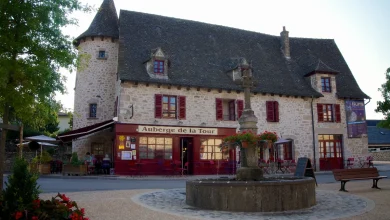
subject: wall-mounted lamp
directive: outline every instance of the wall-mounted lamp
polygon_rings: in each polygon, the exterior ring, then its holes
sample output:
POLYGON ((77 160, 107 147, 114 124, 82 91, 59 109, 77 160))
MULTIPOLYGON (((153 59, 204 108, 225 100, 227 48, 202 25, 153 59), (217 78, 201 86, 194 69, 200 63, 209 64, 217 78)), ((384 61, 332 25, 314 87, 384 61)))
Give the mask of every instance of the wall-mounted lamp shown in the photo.
POLYGON ((103 98, 99 95, 96 96, 96 97, 101 99, 103 98))
POLYGON ((203 122, 199 125, 204 126, 206 126, 206 124, 207 123, 203 122))
POLYGON ((178 123, 180 125, 184 124, 183 123, 183 122, 179 120, 178 123))
POLYGON ((153 123, 156 124, 159 122, 156 120, 155 119, 153 123))

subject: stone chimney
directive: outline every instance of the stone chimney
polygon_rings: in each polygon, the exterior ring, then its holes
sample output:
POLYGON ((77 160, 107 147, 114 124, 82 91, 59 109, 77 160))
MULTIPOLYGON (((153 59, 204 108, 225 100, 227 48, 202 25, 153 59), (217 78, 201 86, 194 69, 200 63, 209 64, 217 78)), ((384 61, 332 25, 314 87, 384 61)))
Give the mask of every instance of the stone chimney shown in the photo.
POLYGON ((285 26, 283 26, 283 30, 280 34, 281 38, 281 48, 283 52, 283 53, 287 59, 290 59, 290 54, 289 37, 289 33, 290 32, 286 31, 285 26))

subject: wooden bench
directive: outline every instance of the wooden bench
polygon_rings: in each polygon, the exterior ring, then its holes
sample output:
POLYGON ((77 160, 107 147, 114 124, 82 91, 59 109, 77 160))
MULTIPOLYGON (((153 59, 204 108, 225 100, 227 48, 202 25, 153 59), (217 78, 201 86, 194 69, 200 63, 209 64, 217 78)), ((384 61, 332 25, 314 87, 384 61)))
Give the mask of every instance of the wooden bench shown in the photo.
POLYGON ((358 180, 373 179, 373 184, 372 188, 380 189, 377 185, 378 180, 380 179, 387 178, 387 176, 379 176, 379 174, 377 168, 359 168, 355 169, 337 169, 333 170, 333 174, 336 181, 341 181, 341 187, 340 191, 348 192, 345 188, 346 181, 347 182, 353 180, 358 180))

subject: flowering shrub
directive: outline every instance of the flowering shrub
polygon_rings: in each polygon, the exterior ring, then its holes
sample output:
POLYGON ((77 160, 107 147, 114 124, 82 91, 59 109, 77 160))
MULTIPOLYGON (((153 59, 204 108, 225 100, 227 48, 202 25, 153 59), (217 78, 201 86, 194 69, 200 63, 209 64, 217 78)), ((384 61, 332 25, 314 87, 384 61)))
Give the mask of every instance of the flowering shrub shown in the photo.
POLYGON ((272 142, 276 142, 278 137, 277 136, 276 132, 272 132, 266 131, 257 135, 250 131, 245 131, 241 133, 236 133, 236 134, 225 137, 223 140, 224 143, 220 146, 222 147, 226 146, 228 142, 233 143, 248 142, 249 146, 253 146, 257 145, 257 141, 268 140, 272 142))
MULTIPOLYGON (((75 220, 90 220, 84 216, 85 212, 84 208, 79 208, 76 202, 71 200, 64 194, 57 193, 59 194, 49 200, 36 199, 23 210, 16 210, 13 214, 11 211, 10 217, 5 219, 30 220, 50 220, 54 219, 75 220)), ((0 204, 4 203, 0 200, 0 204)), ((0 208, 5 208, 3 207, 0 206, 0 208)))
POLYGON ((278 137, 277 136, 276 132, 274 132, 264 131, 264 132, 259 134, 258 136, 258 140, 269 140, 273 142, 273 143, 276 142, 278 137))
POLYGON ((223 140, 225 142, 235 142, 237 143, 248 142, 248 145, 252 146, 257 144, 258 139, 256 135, 256 134, 252 133, 254 132, 249 131, 245 131, 241 133, 237 133, 233 135, 225 137, 223 140))
POLYGON ((28 163, 22 158, 17 158, 13 167, 12 174, 8 177, 8 181, 5 183, 6 187, 0 194, 0 220, 7 220, 15 219, 24 220, 62 220, 60 219, 69 220, 82 220, 89 219, 84 217, 84 209, 79 209, 77 203, 71 200, 63 194, 59 194, 50 200, 45 200, 39 199, 39 187, 36 182, 38 177, 35 173, 31 173, 28 169, 28 163))

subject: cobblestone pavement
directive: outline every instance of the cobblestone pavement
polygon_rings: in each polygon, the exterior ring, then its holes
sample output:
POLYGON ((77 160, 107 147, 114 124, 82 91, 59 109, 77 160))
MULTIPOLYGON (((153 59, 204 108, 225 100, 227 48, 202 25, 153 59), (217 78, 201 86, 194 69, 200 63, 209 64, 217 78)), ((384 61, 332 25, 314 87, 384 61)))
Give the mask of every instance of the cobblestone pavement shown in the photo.
POLYGON ((340 193, 328 190, 316 190, 316 196, 317 204, 311 208, 294 211, 276 212, 272 213, 258 212, 248 213, 250 212, 231 212, 221 211, 203 210, 192 207, 185 204, 185 189, 172 189, 153 192, 149 192, 135 197, 133 201, 150 209, 180 216, 181 217, 193 217, 201 219, 225 219, 229 220, 238 219, 242 220, 251 219, 278 220, 297 219, 304 220, 319 219, 323 220, 354 216, 372 210, 375 206, 372 200, 362 197, 350 194, 340 193))
MULTIPOLYGON (((338 191, 340 187, 340 183, 320 184, 316 191, 318 196, 317 205, 311 208, 299 211, 280 213, 227 213, 216 211, 206 211, 179 207, 186 207, 183 202, 184 195, 183 189, 165 190, 125 190, 81 192, 66 193, 70 198, 78 203, 80 207, 85 208, 87 217, 93 220, 101 220, 114 219, 123 220, 128 219, 133 220, 154 220, 191 219, 238 219, 242 220, 247 219, 329 219, 356 220, 388 220, 390 215, 390 180, 387 179, 379 181, 379 186, 381 190, 371 188, 372 181, 369 180, 348 182, 346 186, 348 193, 338 191), (173 197, 164 199, 162 192, 173 197), (162 201, 168 202, 157 205, 157 203, 162 201), (195 213, 192 217, 187 213, 195 213), (176 208, 177 211, 168 211, 176 208), (154 198, 156 202, 151 202, 154 198)), ((42 194, 41 198, 50 198, 56 194, 42 194)))

